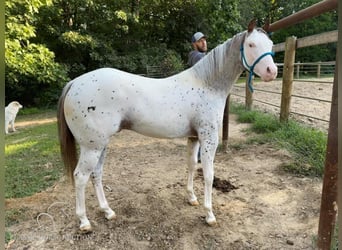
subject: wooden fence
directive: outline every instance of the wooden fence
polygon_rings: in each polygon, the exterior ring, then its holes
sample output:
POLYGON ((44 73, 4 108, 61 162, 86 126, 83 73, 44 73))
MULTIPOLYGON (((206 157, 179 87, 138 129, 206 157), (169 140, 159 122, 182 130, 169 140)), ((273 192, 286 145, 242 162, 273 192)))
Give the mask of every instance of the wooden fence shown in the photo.
MULTIPOLYGON (((307 86, 308 89, 308 94, 297 93, 295 90, 291 96, 293 101, 290 101, 296 105, 291 105, 290 116, 295 119, 296 119, 320 129, 327 130, 329 123, 329 111, 331 100, 326 97, 325 98, 321 97, 309 96, 310 89, 325 89, 321 92, 329 92, 332 88, 332 82, 328 81, 324 82, 314 81, 303 81, 303 85, 307 86), (305 108, 300 106, 305 104, 305 108), (308 82, 312 86, 308 86, 308 82), (317 110, 321 110, 318 114, 317 110)), ((280 114, 280 110, 281 90, 278 90, 279 82, 279 81, 271 83, 274 90, 270 90, 262 83, 253 88, 256 92, 252 99, 244 94, 245 90, 245 86, 240 85, 236 85, 231 95, 232 101, 245 104, 246 109, 252 109, 252 104, 248 102, 253 99, 253 106, 257 106, 257 108, 278 115, 280 114)), ((300 82, 294 81, 294 85, 300 84, 300 82)), ((302 89, 300 85, 299 89, 302 89)))
MULTIPOLYGON (((280 94, 281 98, 280 113, 280 121, 287 121, 291 113, 296 113, 297 115, 306 116, 310 118, 330 122, 326 120, 317 117, 305 115, 307 114, 297 113, 291 110, 291 101, 292 97, 311 99, 315 99, 318 101, 326 102, 326 100, 296 95, 292 94, 294 81, 299 81, 300 76, 310 75, 319 78, 323 75, 329 75, 333 74, 335 66, 335 62, 323 62, 305 63, 295 62, 295 55, 296 49, 310 46, 319 45, 324 43, 337 42, 337 31, 327 32, 321 34, 298 39, 295 37, 291 37, 287 38, 286 43, 275 44, 273 49, 276 53, 285 50, 285 54, 284 63, 277 64, 280 70, 279 75, 281 75, 283 83, 281 93, 277 92, 272 92, 275 94, 280 94)), ((253 94, 249 92, 246 87, 246 93, 245 98, 246 109, 251 110, 253 103, 253 94)), ((259 100, 256 101, 275 106, 274 104, 259 100)), ((266 90, 262 90, 258 90, 266 92, 266 90)))
MULTIPOLYGON (((338 106, 337 102, 338 96, 337 88, 338 84, 338 64, 339 60, 336 53, 336 66, 334 76, 331 107, 329 123, 327 149, 324 170, 324 175, 321 202, 319 224, 318 229, 317 248, 326 250, 330 249, 336 221, 337 187, 342 185, 337 183, 338 170, 337 172, 338 158, 338 138, 337 140, 338 128, 337 116, 338 106)), ((283 81, 283 87, 281 99, 281 107, 280 120, 286 121, 289 115, 293 81, 295 60, 295 54, 296 48, 304 47, 333 42, 337 42, 338 33, 335 31, 329 35, 324 34, 318 39, 319 35, 298 39, 295 37, 290 37, 286 39, 285 43, 275 46, 273 51, 278 51, 285 50, 283 81)), ((305 9, 297 12, 270 25, 266 31, 272 32, 298 23, 329 11, 337 9, 338 4, 338 0, 324 0, 305 9)), ((227 121, 223 121, 223 128, 225 128, 227 121)), ((339 25, 339 31, 341 32, 342 27, 339 25)), ((227 141, 228 137, 222 139, 227 141)), ((342 238, 340 235, 338 239, 342 238)))
MULTIPOLYGON (((303 62, 305 63, 298 62, 294 64, 295 70, 295 79, 299 79, 303 77, 312 77, 319 78, 323 77, 332 76, 334 73, 335 65, 335 61, 332 61, 328 62, 303 62)), ((278 65, 277 63, 278 69, 278 76, 282 76, 283 74, 283 69, 284 65, 283 63, 279 63, 278 65)))

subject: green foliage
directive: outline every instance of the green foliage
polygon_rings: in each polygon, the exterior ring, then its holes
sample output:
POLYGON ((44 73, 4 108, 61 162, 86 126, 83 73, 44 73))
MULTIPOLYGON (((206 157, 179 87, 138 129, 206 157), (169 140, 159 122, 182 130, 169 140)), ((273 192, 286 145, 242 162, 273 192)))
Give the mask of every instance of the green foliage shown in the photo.
MULTIPOLYGON (((295 36, 299 38, 317 34, 324 32, 329 31, 337 30, 337 22, 338 16, 336 11, 332 11, 320 15, 311 19, 302 22, 287 28, 274 32, 272 36, 273 41, 276 43, 284 42, 288 36, 295 36)), ((325 45, 313 46, 296 50, 296 61, 305 62, 330 61, 334 61, 336 56, 336 44, 323 44, 325 45)), ((283 6, 282 10, 279 14, 278 20, 285 17, 308 7, 321 1, 319 0, 308 0, 306 1, 285 1, 279 1, 283 6)), ((276 53, 276 61, 282 62, 284 57, 284 53, 276 53)))
POLYGON ((95 46, 95 42, 93 38, 89 35, 83 35, 78 32, 72 31, 67 31, 69 32, 65 32, 61 35, 60 39, 62 43, 67 45, 68 46, 72 49, 82 49, 84 50, 93 48, 95 46))
MULTIPOLYGON (((10 227, 10 226, 18 223, 19 221, 27 219, 27 214, 26 216, 27 208, 23 207, 23 208, 7 210, 5 212, 5 227, 10 227)), ((6 232, 5 237, 6 243, 13 239, 13 235, 9 232, 6 232)))
POLYGON ((165 56, 161 62, 161 68, 163 69, 163 73, 165 77, 179 72, 185 69, 184 68, 182 61, 180 57, 176 52, 171 50, 167 50, 165 54, 165 56))
POLYGON ((243 122, 252 123, 252 131, 262 135, 253 140, 259 143, 271 142, 288 150, 292 153, 294 159, 294 163, 287 164, 284 168, 289 171, 297 174, 313 176, 323 176, 323 171, 325 158, 327 139, 327 135, 321 131, 302 125, 294 121, 290 121, 287 123, 280 123, 277 117, 254 110, 255 111, 247 111, 240 105, 234 105, 233 103, 231 110, 232 113, 238 114, 238 121, 243 122))
MULTIPOLYGON (((12 234, 10 232, 6 231, 5 232, 5 244, 9 243, 13 238, 12 234)), ((7 220, 7 217, 6 218, 7 220)))
POLYGON ((31 104, 42 105, 42 103, 46 104, 50 102, 56 102, 58 94, 62 85, 67 81, 67 72, 65 67, 55 62, 54 53, 41 44, 31 43, 30 39, 35 37, 35 30, 33 23, 35 19, 35 15, 41 6, 51 4, 51 1, 25 1, 17 0, 15 1, 6 1, 6 16, 7 20, 6 27, 5 56, 6 70, 5 74, 6 86, 6 98, 7 102, 14 100, 19 100, 23 105, 31 104))
MULTIPOLYGON (((201 31, 208 36, 208 47, 211 49, 244 29, 252 18, 258 17, 261 26, 268 17, 272 22, 319 1, 315 0, 304 1, 286 0, 216 0, 212 1, 200 0, 156 0, 136 1, 118 0, 114 1, 104 0, 100 1, 84 0, 67 1, 61 0, 15 0, 11 1, 7 0, 6 5, 6 103, 14 99, 19 100, 26 106, 52 106, 56 103, 62 87, 68 80, 91 70, 102 67, 112 67, 138 74, 145 74, 147 66, 161 65, 165 76, 183 70, 186 64, 188 54, 191 49, 190 38, 194 32, 201 31)), ((283 42, 287 36, 294 35, 298 37, 335 29, 337 24, 337 12, 332 12, 283 30, 278 31, 273 34, 274 43, 283 42)), ((334 60, 336 48, 335 43, 315 48, 302 49, 297 52, 297 61, 317 61, 334 60)), ((281 63, 284 53, 277 53, 276 61, 281 63)))
MULTIPOLYGON (((337 240, 339 240, 338 237, 339 228, 337 223, 336 222, 335 227, 334 233, 332 239, 331 250, 338 250, 339 241, 337 240)), ((337 222, 340 220, 336 219, 337 222)))
POLYGON ((244 123, 251 123, 255 122, 256 117, 257 113, 257 111, 253 111, 243 112, 245 110, 240 110, 240 111, 239 115, 240 114, 238 118, 238 121, 244 123))
POLYGON ((259 113, 259 115, 256 115, 253 125, 253 131, 255 131, 257 133, 269 133, 276 132, 279 128, 281 125, 281 124, 277 118, 275 116, 264 113, 259 113))
POLYGON ((62 173, 62 163, 60 162, 59 151, 59 145, 57 137, 57 130, 56 123, 50 123, 50 124, 31 127, 28 129, 21 129, 16 133, 6 136, 5 154, 6 158, 5 165, 5 176, 6 180, 5 187, 6 192, 5 195, 6 198, 15 198, 28 196, 45 189, 55 183, 55 181, 59 179, 62 173))

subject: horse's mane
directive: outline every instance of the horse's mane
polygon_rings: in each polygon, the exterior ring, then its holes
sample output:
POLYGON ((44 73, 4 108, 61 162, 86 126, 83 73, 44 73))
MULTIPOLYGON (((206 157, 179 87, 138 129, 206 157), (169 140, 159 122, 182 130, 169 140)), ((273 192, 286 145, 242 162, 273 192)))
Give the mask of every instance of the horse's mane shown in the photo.
POLYGON ((223 43, 219 45, 212 50, 202 59, 194 65, 191 69, 194 72, 195 76, 203 80, 208 83, 214 79, 220 80, 216 78, 220 75, 225 78, 227 77, 227 74, 233 74, 236 72, 235 69, 242 72, 243 68, 240 58, 240 48, 241 44, 244 40, 246 35, 247 35, 247 31, 245 31, 237 34, 223 43), (235 72, 231 72, 232 70, 227 68, 228 64, 232 66, 235 72))

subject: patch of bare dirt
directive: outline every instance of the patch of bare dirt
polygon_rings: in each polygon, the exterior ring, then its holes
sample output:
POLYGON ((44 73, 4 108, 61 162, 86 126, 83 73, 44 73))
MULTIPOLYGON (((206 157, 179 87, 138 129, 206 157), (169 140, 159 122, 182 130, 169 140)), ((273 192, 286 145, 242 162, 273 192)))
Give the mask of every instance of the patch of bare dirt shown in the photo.
POLYGON ((46 118, 37 120, 29 121, 19 121, 15 123, 15 127, 17 128, 28 127, 33 126, 40 125, 48 123, 56 122, 57 120, 57 118, 55 117, 48 117, 46 118))
MULTIPOLYGON (((186 139, 163 140, 145 137, 130 131, 123 131, 112 138, 108 150, 103 181, 109 204, 117 214, 117 220, 107 221, 99 209, 95 194, 90 184, 87 189, 87 213, 95 231, 89 234, 80 234, 78 230, 79 222, 75 215, 75 196, 73 187, 64 178, 53 187, 43 192, 27 198, 6 200, 6 210, 20 210, 24 214, 18 223, 7 228, 14 238, 7 249, 159 249, 288 249, 313 249, 313 237, 317 234, 321 187, 321 180, 314 178, 301 178, 283 172, 280 167, 292 160, 288 152, 266 145, 247 145, 236 149, 230 148, 228 153, 219 150, 215 159, 215 176, 221 180, 228 182, 236 188, 224 193, 217 189, 213 189, 213 207, 218 223, 217 227, 210 227, 205 224, 203 201, 203 178, 199 173, 195 180, 195 191, 202 205, 195 207, 188 205, 186 198, 187 169, 186 164, 186 139)), ((230 145, 243 142, 247 137, 245 132, 246 124, 237 124, 233 115, 230 120, 230 145)))

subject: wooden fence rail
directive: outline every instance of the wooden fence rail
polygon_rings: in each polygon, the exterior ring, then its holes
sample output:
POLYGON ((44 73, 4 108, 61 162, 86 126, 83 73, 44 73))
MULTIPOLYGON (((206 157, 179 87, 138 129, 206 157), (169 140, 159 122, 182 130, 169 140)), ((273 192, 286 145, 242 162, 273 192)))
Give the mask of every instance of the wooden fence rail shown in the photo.
MULTIPOLYGON (((338 107, 337 103, 338 95, 337 91, 338 79, 338 72, 337 67, 339 60, 336 53, 336 65, 334 77, 332 100, 328 135, 327 150, 325 162, 320 214, 318 231, 317 248, 326 250, 330 250, 336 219, 337 186, 338 144, 337 140, 338 128, 337 115, 338 107)), ((267 32, 276 31, 322 14, 329 11, 337 9, 338 5, 338 0, 325 0, 320 2, 269 25, 267 32)), ((320 44, 322 44, 320 39, 313 39, 312 37, 298 42, 294 45, 298 48, 320 44)), ((323 35, 324 39, 328 39, 332 38, 332 40, 324 41, 324 43, 336 42, 338 36, 336 32, 336 36, 332 35, 323 35)), ((292 50, 292 41, 290 41, 284 45, 285 49, 289 46, 292 50)), ((287 96, 292 93, 290 88, 286 88, 289 92, 283 95, 287 96)), ((294 67, 294 60, 286 66, 294 67)), ((340 19, 339 21, 339 32, 342 29, 340 19)), ((285 83, 287 82, 286 78, 290 80, 291 76, 285 76, 285 83)), ((342 239, 340 235, 338 239, 342 239)), ((289 97, 287 101, 291 100, 289 97)))
MULTIPOLYGON (((293 78, 298 79, 302 76, 307 77, 305 76, 310 76, 318 78, 324 77, 328 75, 330 75, 329 76, 334 74, 335 65, 335 61, 330 61, 332 62, 304 62, 306 63, 297 62, 294 64, 295 70, 295 74, 293 78)), ((284 63, 277 63, 278 69, 278 76, 282 76, 283 74, 284 63)))

